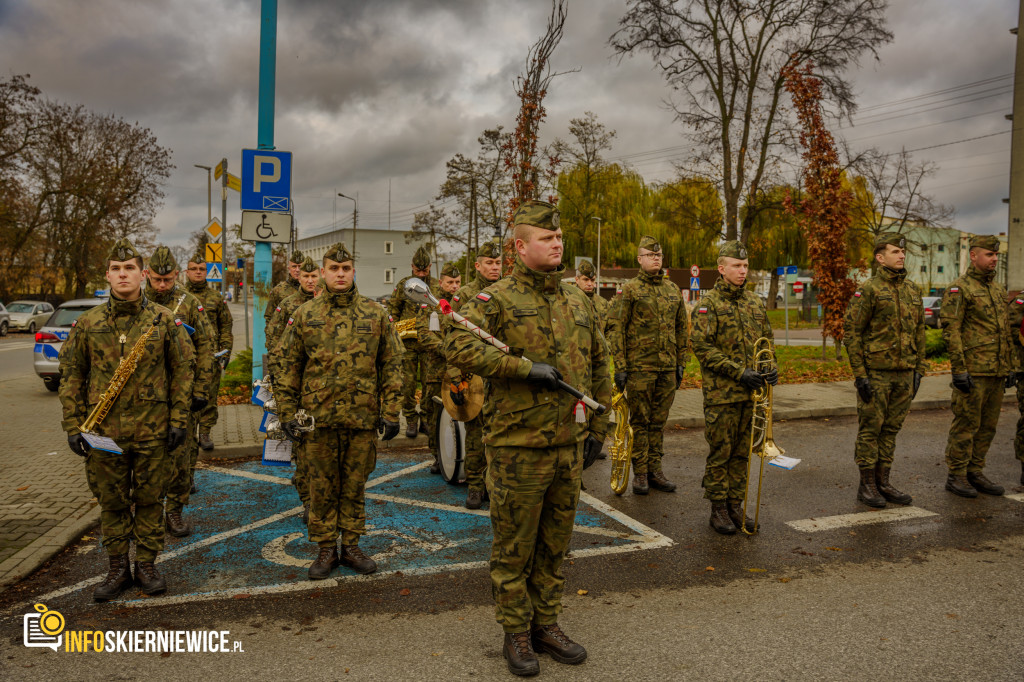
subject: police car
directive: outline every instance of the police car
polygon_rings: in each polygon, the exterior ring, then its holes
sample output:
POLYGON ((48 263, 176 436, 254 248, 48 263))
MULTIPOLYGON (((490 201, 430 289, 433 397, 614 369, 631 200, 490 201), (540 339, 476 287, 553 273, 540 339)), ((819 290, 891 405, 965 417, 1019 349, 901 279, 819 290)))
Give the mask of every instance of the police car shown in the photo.
POLYGON ((35 334, 35 342, 33 351, 35 372, 41 377, 47 389, 54 392, 58 390, 60 379, 58 357, 63 343, 68 337, 73 322, 83 313, 98 305, 106 303, 107 299, 103 298, 72 299, 58 307, 44 325, 35 334))

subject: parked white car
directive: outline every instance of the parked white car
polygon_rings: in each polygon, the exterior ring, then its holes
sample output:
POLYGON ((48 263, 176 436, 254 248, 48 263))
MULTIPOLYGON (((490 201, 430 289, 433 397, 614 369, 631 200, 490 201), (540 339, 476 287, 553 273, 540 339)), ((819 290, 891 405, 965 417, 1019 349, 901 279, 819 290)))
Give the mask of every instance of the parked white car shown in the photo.
POLYGON ((28 300, 18 300, 7 304, 7 311, 10 317, 10 331, 26 331, 33 335, 37 329, 43 326, 54 310, 53 306, 47 302, 28 300))

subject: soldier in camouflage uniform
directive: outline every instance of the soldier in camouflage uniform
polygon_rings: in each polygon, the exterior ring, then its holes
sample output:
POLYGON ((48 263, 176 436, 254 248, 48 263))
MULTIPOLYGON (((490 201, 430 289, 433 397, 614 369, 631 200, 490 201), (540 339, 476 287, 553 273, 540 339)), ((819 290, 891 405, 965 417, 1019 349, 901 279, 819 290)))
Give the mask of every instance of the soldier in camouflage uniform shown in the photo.
POLYGON ((625 391, 633 433, 632 460, 634 475, 632 486, 634 494, 646 495, 651 487, 666 492, 673 492, 677 485, 668 480, 662 469, 664 428, 687 361, 688 327, 687 312, 679 287, 669 280, 662 268, 662 249, 654 237, 643 236, 638 249, 639 274, 625 284, 617 308, 617 320, 609 341, 615 368, 615 382, 618 388, 625 391))
POLYGON ((1018 364, 1007 314, 1007 297, 1004 287, 994 280, 1000 244, 996 235, 973 236, 970 242, 970 265, 966 273, 955 280, 945 291, 940 316, 952 373, 952 409, 954 416, 947 441, 946 460, 949 471, 945 489, 963 497, 976 497, 978 492, 991 495, 1003 495, 1004 488, 992 482, 983 474, 985 458, 995 432, 1005 389, 1015 385, 1018 364))
POLYGON ((741 242, 729 241, 719 249, 718 270, 721 276, 713 288, 702 297, 691 313, 692 321, 690 339, 693 351, 701 366, 705 421, 705 436, 710 450, 702 483, 705 498, 710 500, 712 509, 710 524, 715 531, 724 534, 735 534, 742 523, 751 533, 754 529, 753 521, 743 516, 743 502, 746 495, 749 451, 753 410, 752 391, 778 382, 777 368, 763 375, 754 369, 754 344, 761 336, 773 341, 773 333, 761 298, 744 287, 749 265, 747 251, 741 242))
POLYGON ((320 553, 309 569, 310 580, 325 579, 340 563, 364 574, 376 571, 376 563, 362 552, 357 543, 365 530, 365 484, 376 463, 376 428, 382 428, 384 441, 393 438, 399 430, 402 346, 385 311, 371 299, 359 295, 355 282, 354 259, 342 242, 332 246, 324 256, 321 274, 325 280, 326 292, 296 308, 280 342, 281 360, 274 388, 283 429, 293 441, 300 442, 309 482, 310 510, 308 525, 309 540, 318 544, 320 553), (295 415, 300 408, 315 419, 315 429, 309 434, 298 433, 295 415), (342 545, 340 558, 337 543, 340 534, 342 545))
POLYGON ((1014 443, 1015 456, 1022 464, 1021 484, 1024 485, 1024 371, 1024 345, 1022 345, 1022 330, 1024 330, 1024 291, 1020 291, 1008 304, 1008 315, 1009 329, 1017 361, 1016 386, 1018 409, 1020 415, 1017 422, 1014 443))
MULTIPOLYGON (((467 485, 466 508, 479 510, 486 495, 484 477, 486 462, 482 438, 483 418, 482 412, 471 420, 463 424, 465 432, 465 461, 464 465, 467 485)), ((452 309, 459 312, 463 304, 495 282, 501 277, 502 263, 501 245, 495 241, 488 241, 481 245, 474 264, 476 275, 473 280, 458 290, 452 298, 452 309)), ((465 375, 459 368, 449 364, 448 369, 449 387, 453 400, 457 400, 456 395, 466 388, 472 375, 465 375)))
POLYGON ((204 450, 212 450, 214 446, 210 433, 218 418, 217 398, 219 394, 220 381, 223 368, 227 366, 233 346, 232 317, 227 304, 218 288, 207 284, 206 277, 205 255, 201 247, 188 262, 186 274, 188 281, 187 288, 202 304, 213 331, 215 352, 227 351, 217 359, 213 367, 208 405, 200 411, 198 420, 199 424, 199 445, 204 450))
POLYGON ((167 246, 159 246, 150 257, 145 295, 151 300, 170 309, 178 319, 193 329, 189 336, 195 350, 195 371, 187 438, 181 449, 169 453, 177 458, 176 475, 167 487, 166 524, 167 532, 176 537, 188 536, 192 530, 181 515, 188 503, 193 487, 194 471, 198 455, 197 427, 199 414, 209 402, 213 373, 216 365, 214 357, 216 338, 201 302, 177 283, 179 272, 178 265, 167 246))
POLYGON ((275 286, 270 292, 264 315, 266 328, 270 326, 272 320, 276 310, 282 301, 297 292, 299 288, 298 278, 300 267, 304 259, 302 252, 295 249, 290 257, 287 270, 286 279, 275 286))
POLYGON ((870 507, 884 508, 887 501, 905 505, 912 503, 912 496, 895 488, 889 480, 894 454, 896 437, 907 415, 925 372, 925 332, 923 306, 919 287, 908 279, 904 266, 906 241, 900 233, 890 232, 879 235, 875 242, 874 256, 878 264, 877 273, 858 288, 848 306, 844 326, 844 339, 858 394, 858 432, 855 449, 855 461, 861 473, 857 499, 870 507))
MULTIPOLYGON (((427 245, 421 245, 414 254, 412 261, 412 274, 399 281, 388 303, 388 310, 394 323, 398 323, 415 317, 420 309, 420 305, 410 300, 405 294, 405 284, 412 276, 421 279, 429 288, 434 295, 438 295, 436 284, 430 277, 431 261, 430 251, 427 245)), ((405 350, 403 373, 403 403, 402 412, 407 422, 406 438, 416 438, 419 415, 417 410, 416 393, 417 380, 422 378, 425 361, 418 341, 414 338, 408 338, 403 341, 405 350)), ((427 434, 427 424, 423 423, 419 425, 419 432, 427 434)))
MULTIPOLYGON (((435 396, 440 397, 441 383, 446 376, 446 364, 443 348, 443 340, 448 320, 424 304, 416 318, 417 338, 424 357, 423 370, 423 391, 421 402, 428 427, 428 442, 433 461, 429 472, 435 474, 440 473, 440 456, 437 426, 439 411, 445 408, 434 400, 435 396)), ((450 303, 453 295, 460 285, 461 277, 459 270, 453 263, 447 263, 441 271, 438 284, 440 294, 439 298, 450 303)))
POLYGON ((497 618, 506 633, 503 652, 511 672, 520 676, 538 673, 537 649, 564 663, 581 663, 587 656, 584 648, 567 637, 557 624, 564 584, 561 565, 569 544, 579 497, 582 469, 595 460, 608 429, 607 413, 589 420, 582 402, 557 389, 559 378, 608 406, 611 396, 606 346, 599 333, 591 305, 577 287, 563 282, 562 241, 557 211, 548 202, 528 201, 516 211, 514 236, 518 259, 510 276, 496 282, 462 305, 463 315, 510 346, 510 356, 485 343, 463 327, 453 324, 445 342, 448 362, 488 380, 484 412, 487 473, 493 541, 489 568, 497 618))
MULTIPOLYGON (((278 376, 278 371, 283 369, 280 362, 283 353, 280 343, 288 322, 300 306, 314 298, 320 279, 320 269, 308 255, 303 261, 298 272, 299 289, 296 293, 283 300, 276 309, 270 325, 266 331, 266 344, 269 354, 269 371, 274 376, 278 376)), ((302 518, 303 524, 308 524, 309 508, 308 469, 302 451, 302 444, 295 444, 292 452, 295 465, 293 484, 304 507, 302 518)))
POLYGON ((597 291, 596 270, 592 262, 588 260, 582 260, 575 278, 575 283, 587 296, 594 306, 598 321, 599 330, 605 336, 610 302, 602 297, 597 291))
POLYGON ((166 582, 153 564, 164 543, 163 497, 175 465, 169 453, 185 442, 194 367, 194 350, 168 310, 141 295, 144 261, 127 239, 118 240, 113 246, 108 256, 106 278, 110 285, 110 300, 80 315, 60 353, 61 382, 59 396, 63 411, 62 428, 67 432, 70 449, 84 458, 88 484, 100 507, 102 543, 109 555, 109 573, 92 594, 97 602, 113 599, 134 583, 128 557, 132 539, 136 545, 135 579, 147 595, 166 591, 166 582), (97 435, 112 438, 125 453, 121 455, 89 447, 79 428, 99 402, 119 367, 119 361, 131 351, 141 336, 155 327, 155 333, 146 343, 144 353, 102 422, 93 429, 97 435))

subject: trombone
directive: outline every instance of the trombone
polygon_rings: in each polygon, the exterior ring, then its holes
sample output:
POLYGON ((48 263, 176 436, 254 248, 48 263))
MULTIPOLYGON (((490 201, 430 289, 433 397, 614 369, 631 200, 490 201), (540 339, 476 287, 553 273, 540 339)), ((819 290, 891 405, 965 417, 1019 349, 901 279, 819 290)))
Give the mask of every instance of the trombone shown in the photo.
MULTIPOLYGON (((766 383, 764 387, 754 390, 752 395, 753 407, 750 447, 748 458, 747 485, 741 517, 740 529, 744 534, 753 535, 759 531, 759 514, 764 465, 779 456, 783 455, 785 451, 774 442, 772 417, 773 403, 773 387, 766 383), (754 515, 754 529, 749 532, 746 527, 746 513, 749 494, 750 479, 754 454, 760 459, 754 515)), ((777 367, 771 343, 767 337, 761 337, 754 343, 754 370, 764 375, 777 367)))

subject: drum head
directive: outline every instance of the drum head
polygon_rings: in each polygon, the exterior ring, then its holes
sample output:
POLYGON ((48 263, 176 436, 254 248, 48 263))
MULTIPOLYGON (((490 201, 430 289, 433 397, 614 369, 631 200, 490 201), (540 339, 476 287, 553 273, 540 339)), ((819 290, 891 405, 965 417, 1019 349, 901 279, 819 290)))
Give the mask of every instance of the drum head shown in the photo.
POLYGON ((462 423, 453 420, 446 410, 437 410, 439 419, 438 428, 438 440, 441 474, 445 481, 452 484, 457 484, 463 482, 465 478, 465 470, 464 466, 465 456, 465 430, 462 423))

